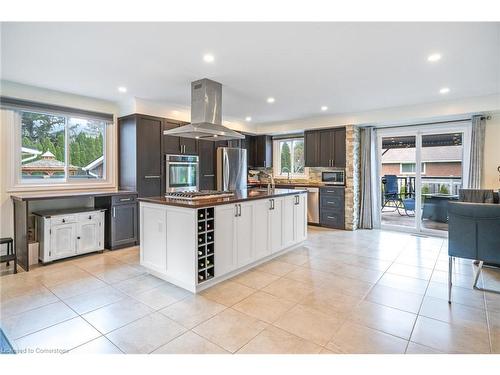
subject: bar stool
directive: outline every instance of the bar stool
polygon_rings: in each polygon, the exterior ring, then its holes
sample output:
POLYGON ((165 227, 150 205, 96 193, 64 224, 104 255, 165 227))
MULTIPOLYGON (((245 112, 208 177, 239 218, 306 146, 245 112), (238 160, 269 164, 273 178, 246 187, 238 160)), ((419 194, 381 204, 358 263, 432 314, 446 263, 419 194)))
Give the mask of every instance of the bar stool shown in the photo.
POLYGON ((0 258, 0 263, 7 263, 7 266, 9 266, 9 262, 12 261, 14 262, 14 273, 17 273, 17 258, 13 244, 13 239, 11 238, 0 238, 0 245, 7 244, 7 254, 5 255, 1 255, 0 258))

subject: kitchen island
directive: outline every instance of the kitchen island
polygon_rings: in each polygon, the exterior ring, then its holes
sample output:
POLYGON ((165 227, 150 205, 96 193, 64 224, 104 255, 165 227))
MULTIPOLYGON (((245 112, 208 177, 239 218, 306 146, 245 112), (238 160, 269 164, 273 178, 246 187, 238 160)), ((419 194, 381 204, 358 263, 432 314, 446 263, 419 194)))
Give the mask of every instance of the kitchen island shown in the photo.
POLYGON ((235 192, 233 196, 189 201, 162 197, 140 198, 140 262, 150 273, 171 283, 195 293, 271 259, 302 243, 307 238, 307 191, 288 189, 250 189, 235 192))

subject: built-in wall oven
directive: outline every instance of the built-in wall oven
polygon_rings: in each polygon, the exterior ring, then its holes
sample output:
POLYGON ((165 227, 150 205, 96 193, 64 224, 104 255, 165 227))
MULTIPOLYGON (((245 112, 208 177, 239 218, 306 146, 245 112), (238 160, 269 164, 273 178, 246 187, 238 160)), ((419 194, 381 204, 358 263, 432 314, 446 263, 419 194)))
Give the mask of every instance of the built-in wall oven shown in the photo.
POLYGON ((166 155, 166 192, 185 191, 196 191, 199 187, 199 163, 198 156, 186 155, 166 155))
POLYGON ((335 185, 344 186, 345 184, 345 169, 331 169, 333 170, 323 171, 322 174, 322 182, 326 185, 335 185))

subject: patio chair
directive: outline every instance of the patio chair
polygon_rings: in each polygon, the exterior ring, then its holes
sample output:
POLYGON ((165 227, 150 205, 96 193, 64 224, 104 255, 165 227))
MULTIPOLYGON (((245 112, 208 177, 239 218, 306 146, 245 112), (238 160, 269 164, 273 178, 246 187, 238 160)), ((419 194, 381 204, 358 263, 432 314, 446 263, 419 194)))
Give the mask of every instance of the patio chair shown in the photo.
POLYGON ((408 216, 414 216, 415 204, 415 198, 406 198, 402 199, 400 192, 399 194, 398 180, 396 175, 384 175, 382 178, 382 182, 385 186, 384 191, 384 200, 382 210, 386 207, 388 203, 392 202, 394 204, 395 208, 393 212, 397 211, 399 215, 403 216, 405 214, 408 216), (404 209, 404 214, 399 211, 404 209), (411 214, 407 211, 413 211, 413 214, 411 214))

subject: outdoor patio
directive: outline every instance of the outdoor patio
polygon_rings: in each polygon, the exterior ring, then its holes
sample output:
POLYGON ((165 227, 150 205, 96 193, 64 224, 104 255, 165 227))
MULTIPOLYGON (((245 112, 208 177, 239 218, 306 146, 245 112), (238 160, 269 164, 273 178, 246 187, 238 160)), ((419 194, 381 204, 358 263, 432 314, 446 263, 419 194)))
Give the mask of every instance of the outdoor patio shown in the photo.
MULTIPOLYGON (((397 211, 394 211, 394 207, 387 207, 382 210, 382 224, 393 225, 408 227, 415 227, 415 216, 407 216, 405 213, 402 217, 397 211)), ((448 224, 427 219, 422 219, 422 227, 426 229, 430 229, 446 231, 448 230, 448 224)), ((404 208, 403 210, 399 210, 404 213, 404 208)))

